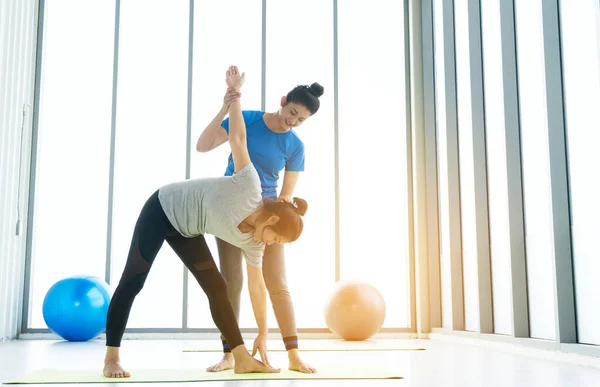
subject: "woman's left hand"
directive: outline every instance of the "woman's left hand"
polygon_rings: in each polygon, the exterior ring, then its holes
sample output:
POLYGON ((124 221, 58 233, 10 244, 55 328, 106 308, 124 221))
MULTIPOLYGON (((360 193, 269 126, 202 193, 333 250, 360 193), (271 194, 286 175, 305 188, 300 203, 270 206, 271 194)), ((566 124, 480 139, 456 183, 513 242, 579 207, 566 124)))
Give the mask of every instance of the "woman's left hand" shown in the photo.
POLYGON ((238 91, 241 88, 245 81, 245 73, 240 74, 237 66, 230 66, 226 73, 226 83, 229 88, 234 89, 238 91))
POLYGON ((224 97, 224 101, 223 106, 228 109, 230 104, 236 100, 240 99, 242 93, 237 90, 230 88, 229 87, 224 97))
POLYGON ((291 203, 292 201, 291 197, 287 196, 283 195, 285 196, 279 196, 277 200, 277 201, 282 202, 284 202, 291 203))
POLYGON ((261 359, 262 362, 268 366, 271 367, 267 357, 267 350, 266 335, 258 335, 254 342, 254 345, 252 354, 253 358, 255 356, 257 352, 259 352, 261 359))

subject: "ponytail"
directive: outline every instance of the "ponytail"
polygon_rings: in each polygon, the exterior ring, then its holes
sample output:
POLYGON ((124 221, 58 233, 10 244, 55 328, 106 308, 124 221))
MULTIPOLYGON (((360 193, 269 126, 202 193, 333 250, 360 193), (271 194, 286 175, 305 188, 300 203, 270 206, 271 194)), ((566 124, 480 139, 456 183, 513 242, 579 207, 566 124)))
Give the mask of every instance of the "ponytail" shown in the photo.
POLYGON ((300 198, 294 197, 292 200, 292 205, 294 206, 295 210, 300 216, 304 216, 307 210, 308 205, 307 204, 306 200, 300 198))

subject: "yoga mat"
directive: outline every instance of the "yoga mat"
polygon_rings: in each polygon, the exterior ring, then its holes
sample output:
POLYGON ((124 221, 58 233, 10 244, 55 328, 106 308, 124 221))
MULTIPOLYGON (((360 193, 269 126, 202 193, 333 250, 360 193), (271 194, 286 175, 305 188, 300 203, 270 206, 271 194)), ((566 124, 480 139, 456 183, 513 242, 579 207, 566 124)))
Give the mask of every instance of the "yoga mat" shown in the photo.
MULTIPOLYGON (((333 348, 329 349, 323 348, 299 349, 299 352, 334 352, 351 351, 355 352, 378 351, 420 351, 425 350, 425 348, 411 347, 404 348, 333 348)), ((222 349, 184 349, 183 352, 222 352, 222 349)), ((270 349, 266 352, 286 352, 286 349, 270 349)), ((248 348, 248 352, 252 352, 252 348, 248 348)))
POLYGON ((403 379, 397 373, 389 370, 363 367, 350 367, 343 369, 339 368, 319 369, 319 373, 307 374, 282 369, 280 373, 258 373, 236 374, 231 370, 213 373, 198 369, 131 370, 131 378, 105 378, 100 370, 71 370, 41 369, 22 377, 2 382, 6 384, 57 384, 80 383, 131 383, 142 382, 147 383, 158 382, 189 382, 243 380, 275 380, 312 379, 316 380, 331 379, 341 380, 348 379, 403 379))
MULTIPOLYGON (((304 343, 299 349, 300 352, 325 352, 348 351, 358 352, 375 351, 420 351, 425 350, 425 348, 416 346, 396 346, 388 344, 379 344, 373 343, 365 345, 365 343, 361 343, 355 344, 350 342, 319 343, 319 344, 308 342, 310 343, 304 343)), ((205 347, 207 348, 193 348, 183 349, 183 352, 222 352, 222 349, 217 346, 205 347)), ((285 348, 281 346, 277 346, 273 349, 269 348, 267 352, 286 352, 285 348)), ((252 353, 252 346, 247 350, 252 353)))

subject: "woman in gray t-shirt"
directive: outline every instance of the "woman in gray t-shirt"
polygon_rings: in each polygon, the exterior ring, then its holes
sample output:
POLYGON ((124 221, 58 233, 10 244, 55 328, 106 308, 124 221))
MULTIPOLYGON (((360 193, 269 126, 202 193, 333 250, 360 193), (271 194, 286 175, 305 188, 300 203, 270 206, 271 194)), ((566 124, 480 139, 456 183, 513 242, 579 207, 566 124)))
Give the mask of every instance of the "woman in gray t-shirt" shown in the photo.
MULTIPOLYGON (((107 317, 106 338, 107 349, 104 368, 104 376, 118 378, 131 376, 120 364, 119 349, 133 301, 142 288, 152 265, 164 241, 169 244, 194 276, 208 297, 211 314, 217 327, 224 336, 235 358, 235 373, 260 372, 280 372, 250 356, 245 346, 227 292, 226 284, 217 267, 204 238, 206 232, 238 247, 244 252, 248 265, 249 282, 265 287, 261 269, 264 246, 276 243, 285 243, 295 241, 302 234, 303 224, 302 218, 308 206, 304 200, 295 197, 293 203, 277 202, 262 198, 260 179, 249 157, 246 142, 246 131, 239 100, 230 104, 230 129, 229 140, 235 165, 235 172, 233 176, 188 180, 163 186, 147 200, 136 223, 128 257, 121 279, 112 297, 107 317)), ((226 75, 227 87, 240 90, 245 78, 234 66, 229 68, 226 75)), ((264 302, 257 302, 257 308, 264 308, 264 302)))

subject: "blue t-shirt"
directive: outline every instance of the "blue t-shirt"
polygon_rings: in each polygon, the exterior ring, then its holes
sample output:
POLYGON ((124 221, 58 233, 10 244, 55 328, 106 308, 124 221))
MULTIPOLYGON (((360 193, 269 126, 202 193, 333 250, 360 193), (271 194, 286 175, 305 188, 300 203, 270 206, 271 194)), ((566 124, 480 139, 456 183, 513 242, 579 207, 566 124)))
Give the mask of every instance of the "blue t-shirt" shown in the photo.
MULTIPOLYGON (((243 111, 242 113, 246 127, 247 135, 247 145, 250 158, 259 175, 262 188, 262 195, 272 199, 276 199, 279 174, 284 168, 288 171, 304 171, 304 144, 293 130, 282 133, 274 132, 267 127, 263 119, 264 111, 243 111)), ((225 176, 231 176, 234 172, 234 165, 232 156, 230 153, 225 176)), ((221 125, 229 134, 229 118, 225 118, 221 125)))

